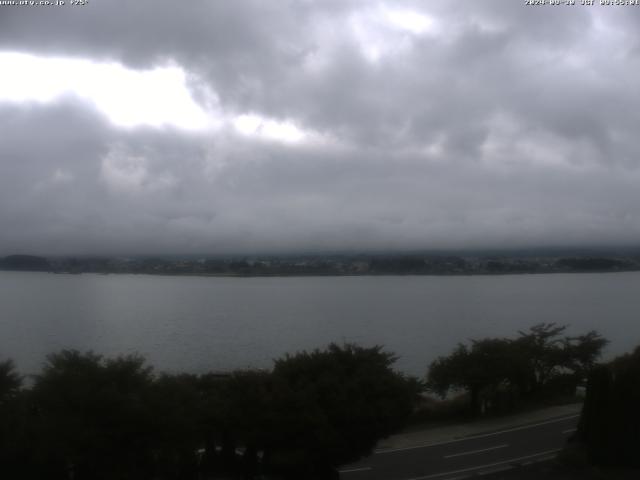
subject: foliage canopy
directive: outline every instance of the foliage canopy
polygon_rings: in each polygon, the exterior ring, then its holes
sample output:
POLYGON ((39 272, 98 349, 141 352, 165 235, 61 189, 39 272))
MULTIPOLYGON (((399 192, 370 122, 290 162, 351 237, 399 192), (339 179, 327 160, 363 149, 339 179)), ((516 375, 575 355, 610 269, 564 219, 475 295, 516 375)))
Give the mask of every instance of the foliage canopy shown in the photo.
POLYGON ((469 392, 471 413, 476 414, 505 398, 508 404, 512 405, 520 398, 555 389, 575 390, 576 385, 586 380, 587 374, 593 367, 607 341, 594 330, 576 337, 562 336, 567 327, 549 323, 533 325, 528 331, 521 331, 516 339, 500 338, 488 338, 471 341, 470 345, 459 344, 450 355, 437 358, 428 368, 427 385, 430 390, 444 397, 450 390, 461 389, 469 392))

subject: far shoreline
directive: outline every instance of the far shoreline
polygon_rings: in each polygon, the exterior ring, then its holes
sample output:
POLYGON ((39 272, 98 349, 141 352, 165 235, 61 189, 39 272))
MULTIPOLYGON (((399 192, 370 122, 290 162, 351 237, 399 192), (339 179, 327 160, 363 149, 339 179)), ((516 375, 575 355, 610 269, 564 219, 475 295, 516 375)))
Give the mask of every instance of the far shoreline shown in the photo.
POLYGON ((30 255, 10 255, 0 259, 0 271, 31 271, 73 274, 89 273, 104 274, 147 274, 152 275, 226 277, 233 278, 268 277, 419 276, 456 276, 546 274, 567 273, 607 273, 640 271, 640 251, 625 254, 615 253, 596 255, 576 254, 552 255, 540 253, 500 254, 404 254, 393 253, 383 254, 336 254, 216 256, 184 256, 76 257, 50 257, 30 255))
POLYGON ((475 272, 427 273, 307 273, 292 273, 288 274, 278 273, 247 274, 237 273, 192 273, 138 272, 77 272, 34 270, 20 270, 0 269, 0 272, 25 273, 43 273, 55 275, 66 275, 70 276, 85 275, 115 276, 124 275, 166 277, 195 277, 218 278, 320 278, 335 277, 339 278, 346 277, 492 277, 538 275, 568 275, 591 274, 611 274, 640 272, 640 269, 611 270, 551 271, 507 272, 475 272))

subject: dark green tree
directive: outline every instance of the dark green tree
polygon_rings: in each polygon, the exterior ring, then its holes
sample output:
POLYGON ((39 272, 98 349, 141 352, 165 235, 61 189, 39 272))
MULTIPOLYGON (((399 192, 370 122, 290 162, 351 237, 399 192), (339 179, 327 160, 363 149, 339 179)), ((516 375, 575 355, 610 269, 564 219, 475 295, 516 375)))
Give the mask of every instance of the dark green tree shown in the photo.
POLYGON ((198 386, 201 397, 199 419, 199 424, 202 441, 202 470, 206 473, 223 473, 232 474, 240 472, 248 479, 259 471, 259 458, 263 453, 267 439, 278 425, 268 421, 273 417, 273 404, 271 400, 272 382, 270 371, 237 371, 227 375, 209 373, 199 377, 198 386))
POLYGON ((450 355, 440 357, 431 363, 427 375, 427 387, 444 398, 450 391, 463 390, 468 393, 470 401, 470 412, 474 415, 481 413, 484 408, 499 404, 513 406, 519 398, 573 392, 578 383, 585 380, 607 342, 595 330, 576 337, 561 337, 567 326, 557 326, 553 323, 542 323, 532 327, 515 339, 491 338, 472 340, 470 346, 459 344, 450 355))
POLYGON ((151 368, 146 366, 142 358, 134 356, 105 360, 99 355, 68 350, 49 356, 41 374, 36 376, 31 395, 35 413, 32 419, 34 431, 34 465, 39 465, 49 478, 102 479, 144 477, 144 472, 149 471, 152 463, 153 425, 154 420, 149 414, 148 404, 149 388, 152 381, 151 368))
POLYGON ((519 331, 520 337, 515 340, 516 347, 528 360, 528 381, 527 390, 532 391, 538 390, 543 386, 567 364, 569 360, 563 347, 563 338, 559 336, 566 330, 567 326, 558 326, 554 323, 541 323, 531 327, 527 332, 519 331))
POLYGON ((586 381, 589 372, 596 362, 608 342, 597 332, 593 330, 583 335, 575 336, 561 336, 568 326, 559 326, 554 323, 541 323, 530 328, 528 332, 519 332, 520 336, 515 342, 516 347, 527 359, 528 366, 526 392, 533 393, 563 385, 571 391, 578 383, 586 381))
POLYGON ((153 477, 157 478, 177 480, 195 478, 196 474, 202 467, 204 453, 206 446, 206 429, 203 422, 205 403, 198 376, 187 374, 163 374, 153 381, 148 390, 146 405, 147 415, 154 420, 149 430, 153 435, 153 441, 149 442, 151 452, 153 477))
POLYGON ((633 353, 619 357, 606 365, 598 366, 591 371, 587 387, 587 393, 578 430, 578 438, 585 442, 589 460, 597 465, 620 467, 640 467, 640 411, 638 407, 640 403, 640 346, 633 353))
POLYGON ((400 429, 411 413, 420 388, 417 380, 405 377, 391 369, 396 357, 379 347, 365 348, 350 344, 342 345, 331 344, 326 350, 300 353, 276 361, 272 379, 272 411, 273 433, 265 444, 265 453, 269 466, 287 473, 294 478, 331 478, 333 469, 339 465, 356 460, 371 452, 378 440, 400 429))
POLYGON ((452 390, 464 390, 468 392, 469 398, 470 414, 475 415, 480 414, 486 405, 494 400, 499 390, 504 389, 514 392, 516 387, 522 383, 524 359, 515 347, 513 341, 506 339, 489 339, 473 340, 470 347, 460 343, 449 356, 437 358, 430 366, 427 377, 427 387, 444 398, 452 390))
POLYGON ((7 360, 0 363, 0 476, 7 475, 8 478, 17 474, 22 462, 20 455, 21 447, 25 445, 26 441, 22 434, 21 397, 21 391, 23 380, 16 370, 13 361, 7 360))
POLYGON ((589 374, 596 364, 604 348, 609 342, 596 331, 592 330, 583 335, 572 337, 568 337, 563 340, 563 349, 565 357, 563 362, 564 366, 572 371, 576 377, 578 381, 586 381, 589 374))
POLYGON ((15 396, 21 388, 23 379, 17 372, 14 364, 12 360, 6 360, 0 363, 0 406, 15 396))

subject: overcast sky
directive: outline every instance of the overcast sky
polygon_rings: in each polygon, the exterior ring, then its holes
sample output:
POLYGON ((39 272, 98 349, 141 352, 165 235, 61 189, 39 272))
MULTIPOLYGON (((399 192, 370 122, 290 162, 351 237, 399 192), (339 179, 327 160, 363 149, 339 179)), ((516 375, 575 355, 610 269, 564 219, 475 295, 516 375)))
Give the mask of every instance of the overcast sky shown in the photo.
POLYGON ((91 0, 83 6, 0 6, 0 253, 80 254, 183 253, 556 246, 637 245, 640 238, 640 6, 525 6, 523 1, 231 0, 227 1, 91 0))

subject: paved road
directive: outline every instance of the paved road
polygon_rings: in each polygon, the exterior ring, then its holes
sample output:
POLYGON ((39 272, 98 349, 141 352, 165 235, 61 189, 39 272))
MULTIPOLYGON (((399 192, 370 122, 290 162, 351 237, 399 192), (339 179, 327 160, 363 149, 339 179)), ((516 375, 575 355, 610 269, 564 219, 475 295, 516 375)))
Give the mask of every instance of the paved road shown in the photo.
POLYGON ((348 480, 449 480, 479 473, 484 473, 505 469, 514 464, 519 464, 551 458, 564 446, 569 435, 575 431, 579 415, 569 415, 532 424, 440 443, 377 451, 371 456, 355 464, 343 467, 340 471, 341 479, 348 480))

